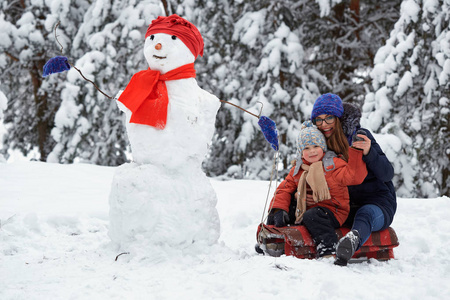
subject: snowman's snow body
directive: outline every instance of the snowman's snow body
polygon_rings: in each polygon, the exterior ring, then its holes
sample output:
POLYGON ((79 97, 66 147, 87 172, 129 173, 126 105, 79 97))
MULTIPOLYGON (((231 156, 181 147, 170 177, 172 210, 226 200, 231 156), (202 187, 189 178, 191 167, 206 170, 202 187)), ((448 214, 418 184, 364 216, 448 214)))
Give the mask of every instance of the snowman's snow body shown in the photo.
MULTIPOLYGON (((194 78, 178 79, 166 82, 169 101, 166 127, 161 129, 146 125, 130 123, 131 111, 118 101, 119 108, 125 112, 127 123, 126 128, 132 151, 133 162, 119 167, 114 177, 110 197, 110 221, 109 236, 124 249, 135 242, 156 246, 161 245, 176 247, 194 247, 214 244, 219 236, 219 219, 215 206, 218 199, 208 179, 202 170, 201 165, 214 132, 215 118, 220 105, 220 99, 200 88, 194 78)), ((187 46, 179 39, 165 33, 158 33, 145 38, 144 54, 151 70, 159 70, 162 74, 179 67, 194 62, 195 58, 187 46)))

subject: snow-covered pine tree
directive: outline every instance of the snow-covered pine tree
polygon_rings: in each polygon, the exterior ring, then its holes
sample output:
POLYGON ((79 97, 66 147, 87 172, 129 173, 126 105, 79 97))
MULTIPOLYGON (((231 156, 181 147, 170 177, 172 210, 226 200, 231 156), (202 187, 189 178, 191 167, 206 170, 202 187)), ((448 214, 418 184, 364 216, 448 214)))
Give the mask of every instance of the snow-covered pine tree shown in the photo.
MULTIPOLYGON (((140 70, 148 68, 142 52, 145 32, 151 21, 161 14, 161 2, 156 0, 136 1, 110 1, 96 0, 90 6, 84 17, 84 21, 78 26, 79 30, 73 41, 73 47, 70 52, 76 61, 75 65, 82 71, 85 77, 93 81, 106 94, 113 97, 127 85, 133 74, 140 70)), ((55 117, 56 128, 51 132, 57 143, 48 160, 70 163, 76 160, 86 161, 102 165, 118 165, 126 162, 129 151, 122 115, 113 99, 109 99, 97 90, 94 86, 83 79, 76 70, 71 69, 68 73, 66 86, 61 94, 63 102, 55 117)))
POLYGON ((385 42, 394 23, 398 20, 401 0, 363 1, 357 0, 341 1, 331 0, 315 2, 305 0, 297 2, 298 7, 298 17, 302 20, 301 27, 301 40, 306 53, 305 67, 317 71, 325 77, 327 81, 319 85, 321 93, 332 92, 340 96, 344 101, 353 102, 358 105, 362 104, 366 92, 364 85, 370 82, 370 77, 368 73, 373 66, 373 59, 376 52, 385 42))
POLYGON ((374 69, 371 73, 374 91, 366 96, 364 107, 365 122, 372 130, 396 135, 402 142, 397 148, 398 156, 394 163, 396 171, 396 184, 399 196, 418 197, 434 197, 439 194, 450 196, 450 148, 449 144, 450 134, 449 116, 450 90, 450 0, 405 0, 401 7, 401 15, 385 45, 376 53, 374 69))
POLYGON ((0 59, 1 87, 10 100, 9 107, 5 114, 5 124, 7 129, 2 152, 6 154, 9 149, 19 150, 25 155, 45 161, 54 144, 50 134, 54 124, 54 115, 61 102, 60 93, 63 86, 61 77, 55 76, 46 80, 42 79, 43 66, 48 59, 59 52, 59 46, 55 43, 53 28, 56 22, 55 15, 59 15, 63 29, 59 31, 61 43, 66 47, 70 47, 72 38, 75 34, 76 26, 83 16, 89 1, 62 1, 58 0, 50 1, 13 1, 8 0, 1 3, 0 22, 0 59))

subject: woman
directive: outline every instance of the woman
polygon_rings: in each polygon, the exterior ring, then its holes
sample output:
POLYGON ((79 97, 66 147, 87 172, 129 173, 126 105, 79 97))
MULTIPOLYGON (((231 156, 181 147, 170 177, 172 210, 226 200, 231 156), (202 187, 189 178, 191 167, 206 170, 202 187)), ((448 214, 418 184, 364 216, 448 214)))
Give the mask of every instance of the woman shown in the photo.
MULTIPOLYGON (((368 174, 362 184, 348 187, 350 198, 350 213, 346 223, 352 226, 351 231, 337 243, 335 265, 346 265, 348 261, 353 255, 368 239, 372 231, 379 231, 388 228, 393 220, 397 205, 395 192, 392 180, 394 173, 393 167, 370 132, 366 129, 360 127, 359 121, 361 116, 360 110, 355 106, 347 103, 343 104, 339 96, 332 94, 323 94, 315 101, 310 119, 326 137, 328 148, 348 159, 348 151, 349 145, 363 150, 363 160, 366 164, 368 174), (353 141, 354 137, 359 137, 360 141, 353 141), (365 134, 355 134, 358 131, 365 134)), ((307 201, 307 205, 313 205, 313 201, 310 197, 307 201)))

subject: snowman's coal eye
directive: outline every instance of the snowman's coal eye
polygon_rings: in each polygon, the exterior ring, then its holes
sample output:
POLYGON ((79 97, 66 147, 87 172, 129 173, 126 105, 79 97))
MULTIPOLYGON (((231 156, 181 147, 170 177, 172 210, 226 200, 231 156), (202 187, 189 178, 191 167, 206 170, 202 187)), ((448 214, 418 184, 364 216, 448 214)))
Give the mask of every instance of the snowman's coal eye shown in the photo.
POLYGON ((152 40, 154 40, 154 35, 151 35, 150 38, 152 40))
POLYGON ((172 40, 176 40, 177 38, 174 34, 172 37, 172 40))

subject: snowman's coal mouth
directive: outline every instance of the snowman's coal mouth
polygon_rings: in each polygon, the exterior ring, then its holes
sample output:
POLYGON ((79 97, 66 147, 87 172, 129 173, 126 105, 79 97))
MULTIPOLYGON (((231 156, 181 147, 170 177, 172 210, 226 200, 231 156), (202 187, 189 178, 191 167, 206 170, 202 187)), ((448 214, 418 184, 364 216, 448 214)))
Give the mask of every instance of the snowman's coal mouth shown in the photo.
POLYGON ((167 57, 156 56, 158 55, 153 55, 154 58, 159 59, 164 59, 167 57))

